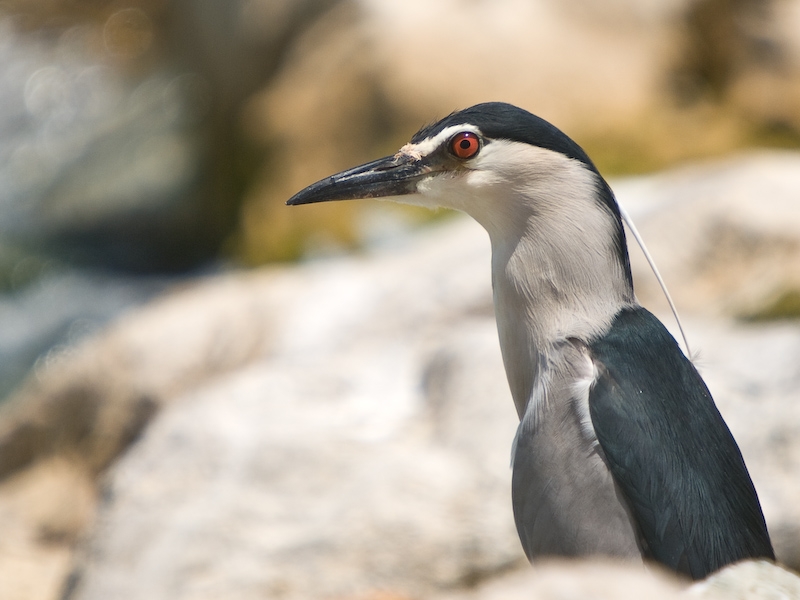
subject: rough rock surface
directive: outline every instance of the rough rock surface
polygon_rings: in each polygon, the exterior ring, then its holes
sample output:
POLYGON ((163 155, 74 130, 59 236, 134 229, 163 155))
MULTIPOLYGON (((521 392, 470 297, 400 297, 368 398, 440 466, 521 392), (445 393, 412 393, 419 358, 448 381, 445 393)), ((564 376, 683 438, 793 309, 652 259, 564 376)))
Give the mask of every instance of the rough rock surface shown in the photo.
POLYGON ((486 269, 487 243, 471 223, 461 223, 447 232, 433 232, 401 253, 315 264, 267 277, 242 276, 248 285, 260 288, 265 298, 280 296, 281 304, 262 303, 254 309, 273 319, 269 347, 253 362, 174 397, 139 442, 114 469, 106 491, 110 501, 100 517, 88 569, 75 598, 108 598, 122 591, 130 597, 167 598, 234 594, 240 598, 271 596, 306 598, 326 593, 339 597, 387 588, 413 594, 466 585, 522 561, 509 508, 509 446, 515 430, 515 416, 503 376, 491 311, 486 269), (441 246, 441 235, 450 238, 452 252, 441 246))
MULTIPOLYGON (((779 298, 788 294, 800 297, 800 157, 797 152, 761 151, 726 159, 701 162, 653 176, 626 179, 613 185, 619 201, 628 207, 675 299, 683 311, 715 316, 751 317, 769 316, 770 309, 779 298)), ((666 309, 661 293, 638 251, 632 250, 638 295, 666 309)), ((800 315, 800 303, 796 303, 795 316, 800 315)))
POLYGON ((692 586, 686 595, 691 598, 704 598, 708 600, 778 600, 800 598, 800 577, 795 573, 767 561, 746 561, 728 567, 714 574, 705 580, 692 586))
POLYGON ((532 569, 519 570, 497 578, 471 589, 441 596, 441 600, 555 600, 575 599, 620 600, 647 598, 651 600, 786 600, 800 597, 800 576, 766 561, 745 561, 728 567, 704 581, 686 588, 684 582, 677 582, 670 576, 656 569, 637 567, 604 561, 582 562, 553 561, 535 565, 532 569))
MULTIPOLYGON (((70 565, 71 549, 83 539, 68 588, 70 600, 118 598, 178 599, 225 598, 513 598, 527 589, 599 589, 632 586, 643 578, 641 569, 585 565, 580 587, 562 588, 577 576, 571 565, 529 572, 514 532, 509 499, 509 455, 516 419, 501 364, 491 304, 488 236, 466 219, 455 219, 362 256, 316 261, 299 266, 212 277, 177 290, 117 323, 114 327, 47 366, 16 401, 0 410, 0 465, 8 475, 0 487, 0 518, 14 533, 0 540, 0 586, 10 598, 53 598, 70 565), (90 482, 103 472, 99 501, 90 482), (31 437, 55 441, 41 448, 30 444, 31 437), (115 459, 138 434, 138 439, 120 459, 115 459)), ((725 316, 724 295, 709 294, 709 305, 692 305, 684 318, 693 349, 702 351, 698 363, 747 460, 781 559, 798 567, 800 434, 800 328, 795 321, 760 324, 734 322, 725 316)), ((647 240, 658 262, 681 235, 692 233, 684 220, 669 218, 691 190, 697 218, 733 222, 741 204, 696 190, 726 189, 733 177, 744 205, 765 202, 758 183, 777 173, 786 185, 771 185, 771 223, 790 223, 798 209, 797 156, 779 154, 773 162, 757 154, 695 171, 692 186, 674 184, 686 174, 667 174, 615 186, 643 231, 664 232, 647 240)), ((648 581, 640 597, 668 598, 676 593, 674 585, 648 581)), ((680 288, 685 262, 665 260, 664 276, 680 288)), ((795 269, 779 251, 774 257, 790 282, 795 269)), ((757 218, 741 217, 755 231, 773 231, 757 218)), ((769 244, 758 256, 769 264, 769 244)))

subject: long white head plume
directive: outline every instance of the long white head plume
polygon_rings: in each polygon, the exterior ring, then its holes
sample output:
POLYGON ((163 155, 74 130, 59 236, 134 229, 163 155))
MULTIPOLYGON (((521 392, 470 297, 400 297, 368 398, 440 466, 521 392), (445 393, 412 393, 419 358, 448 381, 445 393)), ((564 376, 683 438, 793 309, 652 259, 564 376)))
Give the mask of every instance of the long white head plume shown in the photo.
POLYGON ((663 292, 675 318, 683 340, 687 357, 691 359, 691 352, 689 344, 676 307, 673 301, 665 283, 656 265, 634 223, 630 216, 621 204, 618 203, 620 214, 622 219, 637 242, 645 257, 663 292))

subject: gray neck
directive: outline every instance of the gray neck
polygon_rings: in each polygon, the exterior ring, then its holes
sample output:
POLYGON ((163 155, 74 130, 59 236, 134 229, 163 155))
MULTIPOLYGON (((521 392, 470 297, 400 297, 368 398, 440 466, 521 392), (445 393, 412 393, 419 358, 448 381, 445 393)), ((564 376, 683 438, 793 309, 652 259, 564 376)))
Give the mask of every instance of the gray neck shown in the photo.
POLYGON ((572 338, 588 341, 606 332, 615 316, 623 306, 635 303, 632 286, 625 268, 627 257, 620 257, 614 242, 615 228, 621 228, 618 218, 604 205, 593 197, 576 197, 575 192, 586 191, 571 185, 570 192, 550 193, 545 202, 534 193, 527 195, 520 209, 508 214, 511 218, 504 223, 495 218, 484 224, 490 235, 492 246, 492 277, 496 318, 505 367, 513 398, 520 418, 524 413, 538 379, 547 366, 550 350, 557 341, 572 338))
POLYGON ((588 341, 606 332, 621 308, 635 303, 620 219, 601 196, 610 192, 596 171, 583 162, 535 145, 498 139, 487 143, 474 162, 455 177, 433 176, 418 183, 417 194, 403 198, 429 206, 445 206, 467 212, 489 232, 492 245, 492 276, 496 317, 506 371, 518 413, 522 417, 555 343, 571 337, 588 341))

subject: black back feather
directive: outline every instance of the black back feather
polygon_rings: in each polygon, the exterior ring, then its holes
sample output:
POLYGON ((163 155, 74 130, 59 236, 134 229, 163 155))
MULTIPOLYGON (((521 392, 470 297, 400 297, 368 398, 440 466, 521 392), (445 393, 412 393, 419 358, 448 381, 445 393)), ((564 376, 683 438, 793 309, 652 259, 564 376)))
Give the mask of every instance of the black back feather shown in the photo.
POLYGON ((658 319, 641 307, 621 310, 607 334, 589 345, 600 374, 589 395, 591 419, 611 472, 627 499, 644 539, 647 556, 695 579, 701 578, 728 564, 747 558, 775 558, 757 495, 738 447, 699 374, 658 319))

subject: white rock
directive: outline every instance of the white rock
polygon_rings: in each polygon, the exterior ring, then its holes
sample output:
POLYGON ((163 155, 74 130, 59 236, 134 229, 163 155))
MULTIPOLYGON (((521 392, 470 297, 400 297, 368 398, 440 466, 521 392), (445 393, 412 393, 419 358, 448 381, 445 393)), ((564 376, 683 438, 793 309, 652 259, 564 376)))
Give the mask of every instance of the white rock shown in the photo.
MULTIPOLYGON (((715 316, 744 316, 763 309, 786 291, 800 291, 800 152, 762 151, 701 163, 655 175, 612 182, 617 198, 631 213, 674 298, 683 311, 715 316)), ((631 256, 639 297, 666 310, 662 295, 639 251, 633 247, 631 256)))
POLYGON ((254 286, 268 285, 266 296, 285 298, 267 354, 249 365, 218 376, 172 400, 141 441, 115 468, 107 489, 110 500, 95 531, 90 563, 76 597, 196 598, 232 594, 239 598, 271 596, 306 598, 324 593, 346 595, 386 588, 417 594, 464 584, 523 561, 509 507, 509 452, 517 421, 503 374, 489 298, 487 242, 476 225, 462 221, 416 241, 415 246, 395 255, 317 263, 301 268, 302 277, 251 278, 254 286))
POLYGON ((797 574, 766 561, 744 561, 725 568, 702 582, 692 586, 686 594, 686 599, 725 600, 789 600, 800 598, 800 578, 797 574))

